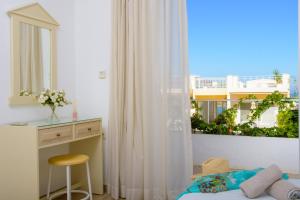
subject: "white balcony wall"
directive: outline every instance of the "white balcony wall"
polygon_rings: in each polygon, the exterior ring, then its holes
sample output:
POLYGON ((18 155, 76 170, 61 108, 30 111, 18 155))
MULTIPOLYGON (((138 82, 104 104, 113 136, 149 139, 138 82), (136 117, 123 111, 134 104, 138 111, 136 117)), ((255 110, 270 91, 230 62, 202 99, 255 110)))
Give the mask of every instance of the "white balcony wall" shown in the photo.
POLYGON ((196 81, 195 76, 190 76, 190 89, 195 89, 196 87, 196 81))
POLYGON ((275 80, 271 79, 260 79, 256 80, 253 80, 247 81, 245 85, 247 89, 248 88, 276 88, 277 84, 275 80))
POLYGON ((241 168, 250 169, 260 167, 267 167, 272 164, 276 164, 284 171, 295 173, 299 173, 299 140, 297 139, 282 138, 262 137, 234 136, 220 135, 193 134, 192 138, 193 140, 193 157, 194 165, 200 164, 211 157, 222 157, 228 159, 232 168, 241 168))
POLYGON ((239 88, 240 86, 239 81, 239 77, 237 76, 232 76, 230 75, 226 77, 227 85, 227 90, 230 91, 234 88, 239 88))

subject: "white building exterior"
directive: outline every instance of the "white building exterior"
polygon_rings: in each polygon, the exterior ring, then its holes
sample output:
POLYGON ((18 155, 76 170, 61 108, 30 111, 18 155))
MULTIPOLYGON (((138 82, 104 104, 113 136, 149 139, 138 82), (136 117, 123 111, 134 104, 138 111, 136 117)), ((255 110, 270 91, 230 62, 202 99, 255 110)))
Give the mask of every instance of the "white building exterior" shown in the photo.
POLYGON ((290 74, 282 74, 280 83, 276 81, 274 76, 235 76, 229 75, 226 77, 221 77, 215 78, 211 77, 191 76, 190 81, 191 90, 194 98, 197 99, 196 97, 199 96, 205 97, 222 95, 222 96, 226 95, 226 99, 232 99, 235 93, 236 95, 245 94, 269 94, 275 91, 278 91, 290 97, 290 74))
MULTIPOLYGON (((203 119, 209 122, 214 120, 218 114, 219 114, 225 109, 229 108, 240 99, 249 95, 254 95, 256 99, 261 100, 275 91, 278 91, 288 97, 290 97, 290 74, 282 74, 280 79, 276 81, 276 77, 272 76, 235 76, 229 75, 226 77, 220 77, 216 78, 210 77, 190 76, 190 86, 191 96, 201 104, 203 119)), ((272 107, 263 114, 260 119, 256 122, 259 127, 271 127, 276 125, 276 117, 278 113, 278 109, 276 107, 272 107)), ((238 115, 236 121, 238 123, 245 122, 250 111, 251 103, 245 105, 238 110, 238 115)))

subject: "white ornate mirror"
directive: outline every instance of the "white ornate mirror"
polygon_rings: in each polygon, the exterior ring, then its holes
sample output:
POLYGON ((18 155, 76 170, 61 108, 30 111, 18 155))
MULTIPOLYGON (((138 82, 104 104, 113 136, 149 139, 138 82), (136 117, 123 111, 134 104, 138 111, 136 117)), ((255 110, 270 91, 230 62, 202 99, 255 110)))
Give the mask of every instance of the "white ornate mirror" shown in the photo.
POLYGON ((19 105, 34 104, 37 102, 36 97, 43 89, 56 89, 56 36, 55 32, 58 24, 37 2, 20 8, 9 11, 8 13, 11 18, 11 59, 12 87, 11 92, 12 94, 9 100, 11 105, 19 105))

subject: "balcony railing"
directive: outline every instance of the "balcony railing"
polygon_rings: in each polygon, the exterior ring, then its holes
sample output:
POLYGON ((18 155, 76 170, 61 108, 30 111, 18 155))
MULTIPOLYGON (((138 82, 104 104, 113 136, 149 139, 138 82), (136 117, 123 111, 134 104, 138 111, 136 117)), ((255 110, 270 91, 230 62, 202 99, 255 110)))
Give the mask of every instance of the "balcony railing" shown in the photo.
POLYGON ((196 78, 195 81, 195 85, 196 89, 205 88, 226 88, 226 78, 196 78))
POLYGON ((190 80, 193 82, 192 85, 193 89, 219 88, 234 88, 232 89, 241 88, 239 89, 246 88, 264 88, 277 89, 279 85, 283 86, 283 88, 289 88, 290 82, 290 75, 286 74, 285 75, 277 76, 267 75, 269 76, 238 76, 216 77, 194 77, 190 80))
MULTIPOLYGON (((240 83, 240 87, 245 88, 257 87, 260 88, 276 88, 277 86, 276 77, 274 76, 240 76, 238 80, 240 83)), ((282 78, 281 76, 280 78, 282 78)))

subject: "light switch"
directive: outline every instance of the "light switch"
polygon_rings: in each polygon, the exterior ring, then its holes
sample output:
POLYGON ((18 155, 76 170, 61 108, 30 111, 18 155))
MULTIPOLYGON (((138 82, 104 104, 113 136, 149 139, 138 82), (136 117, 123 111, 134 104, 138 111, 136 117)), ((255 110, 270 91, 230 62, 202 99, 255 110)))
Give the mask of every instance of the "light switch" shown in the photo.
POLYGON ((99 71, 99 79, 105 79, 106 77, 106 71, 99 71))

